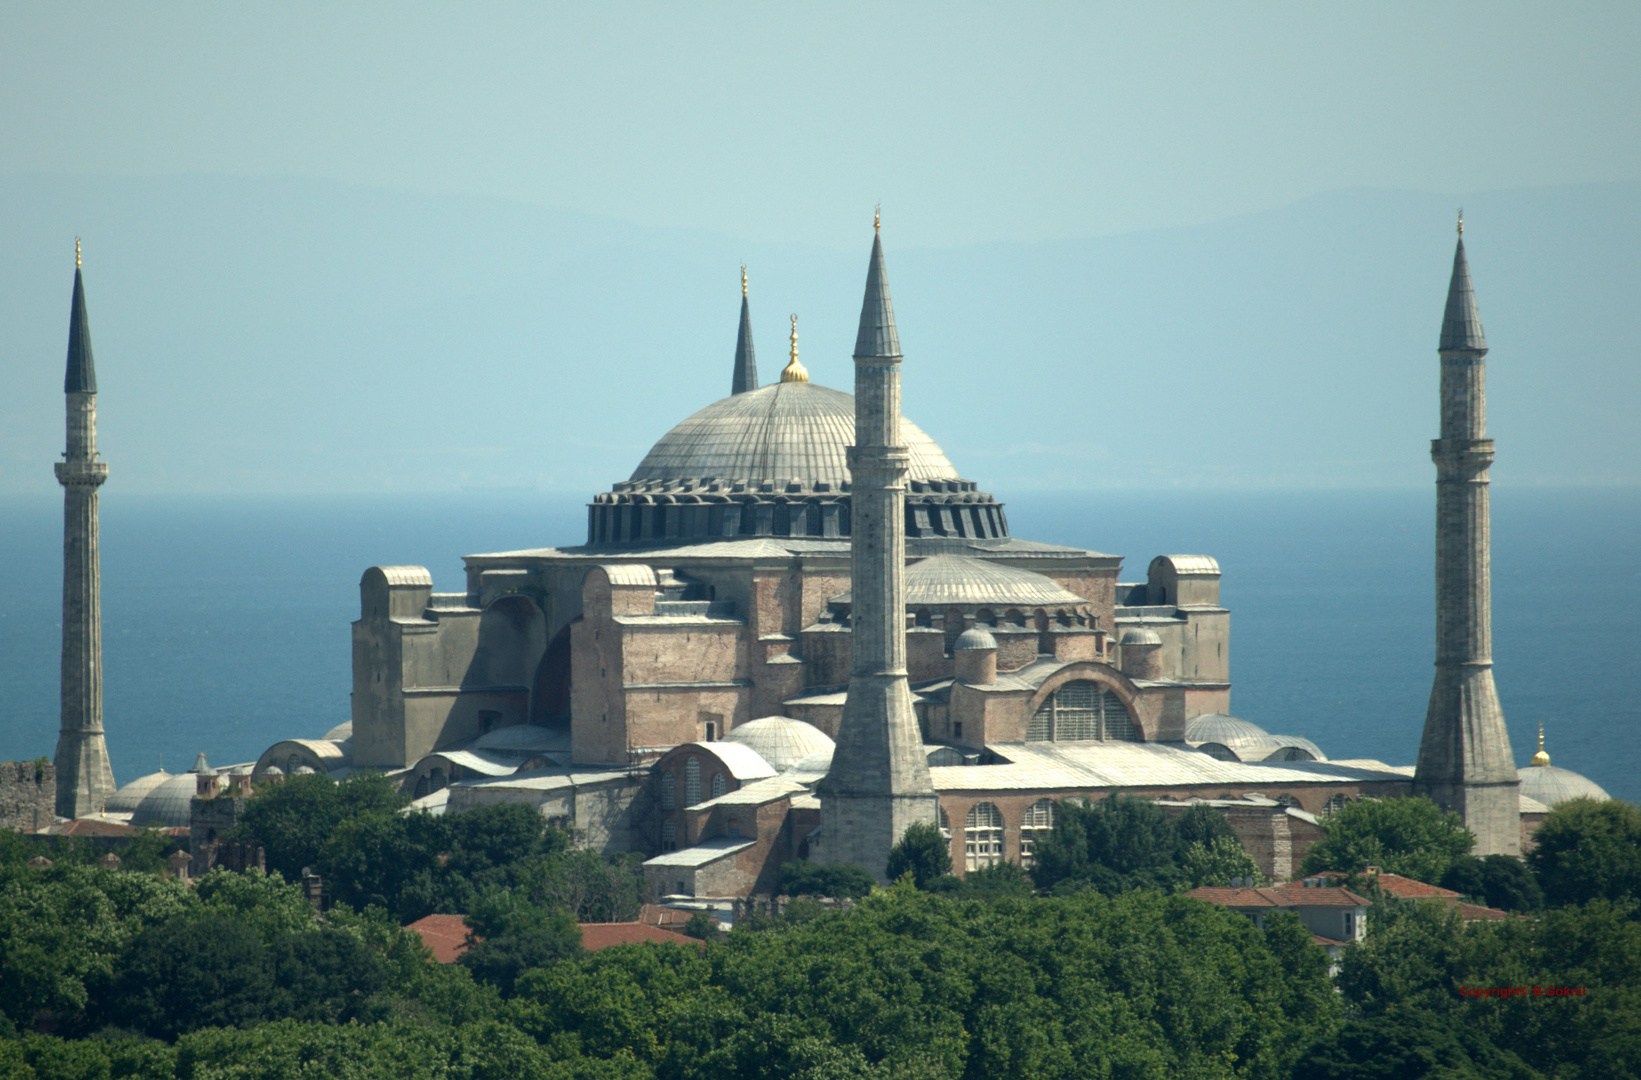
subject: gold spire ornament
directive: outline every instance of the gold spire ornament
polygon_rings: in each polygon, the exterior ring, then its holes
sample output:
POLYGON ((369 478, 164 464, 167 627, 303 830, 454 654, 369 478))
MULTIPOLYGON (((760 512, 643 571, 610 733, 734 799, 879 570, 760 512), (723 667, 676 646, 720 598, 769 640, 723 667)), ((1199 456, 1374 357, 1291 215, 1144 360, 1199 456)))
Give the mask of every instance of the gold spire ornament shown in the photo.
POLYGON ((1538 749, 1532 759, 1532 766, 1550 766, 1551 759, 1544 746, 1544 733, 1543 722, 1541 719, 1538 726, 1538 749))
POLYGON ((791 322, 790 345, 790 357, 788 365, 782 371, 780 381, 786 383, 809 382, 809 376, 807 371, 798 359, 798 343, 797 320, 798 316, 794 313, 790 316, 791 322))
POLYGON ((748 287, 747 268, 746 264, 741 264, 741 286, 743 298, 747 297, 748 293, 748 287))
POLYGON ((81 239, 77 236, 75 239, 76 265, 77 270, 82 268, 82 260, 81 239))
POLYGON ((879 202, 874 209, 874 232, 879 233, 881 229, 881 205, 879 202))
POLYGON ((1461 206, 1458 211, 1457 220, 1457 233, 1461 238, 1464 232, 1463 211, 1461 206))

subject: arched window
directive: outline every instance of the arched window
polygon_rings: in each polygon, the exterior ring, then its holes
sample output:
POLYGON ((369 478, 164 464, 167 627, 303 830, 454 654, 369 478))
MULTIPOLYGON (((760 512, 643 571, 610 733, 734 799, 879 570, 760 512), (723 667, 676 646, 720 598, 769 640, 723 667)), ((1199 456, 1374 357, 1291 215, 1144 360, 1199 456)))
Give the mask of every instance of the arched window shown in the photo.
POLYGON ((1052 693, 1030 720, 1026 735, 1027 741, 1139 741, 1140 735, 1125 705, 1111 688, 1090 680, 1078 680, 1064 684, 1052 693))
POLYGON ((1330 817, 1342 809, 1351 800, 1345 795, 1341 793, 1335 795, 1328 799, 1324 807, 1323 812, 1323 817, 1330 817))
POLYGON ((661 789, 660 800, 662 809, 670 811, 676 809, 676 781, 675 776, 670 770, 661 775, 661 789))
POLYGON ((942 836, 949 842, 952 837, 952 832, 948 815, 942 806, 939 811, 939 828, 942 836))
POLYGON ((965 849, 966 869, 971 871, 998 864, 1002 861, 1003 847, 1003 818, 997 807, 990 803, 979 803, 970 809, 965 820, 965 849))
POLYGON ((442 768, 434 768, 429 775, 429 784, 430 792, 436 792, 443 789, 448 786, 448 782, 445 772, 442 768))
POLYGON ((712 776, 710 788, 712 797, 717 798, 726 794, 726 780, 723 773, 719 772, 712 776))
POLYGON ((687 807, 697 805, 701 800, 701 769, 700 758, 692 757, 687 760, 685 771, 685 788, 684 805, 687 807))
POLYGON ((1039 800, 1025 811, 1021 824, 1021 866, 1029 866, 1032 862, 1037 841, 1053 829, 1056 817, 1056 806, 1049 798, 1039 800))
POLYGON ((661 847, 664 852, 676 850, 676 825, 671 819, 662 824, 661 839, 661 847))

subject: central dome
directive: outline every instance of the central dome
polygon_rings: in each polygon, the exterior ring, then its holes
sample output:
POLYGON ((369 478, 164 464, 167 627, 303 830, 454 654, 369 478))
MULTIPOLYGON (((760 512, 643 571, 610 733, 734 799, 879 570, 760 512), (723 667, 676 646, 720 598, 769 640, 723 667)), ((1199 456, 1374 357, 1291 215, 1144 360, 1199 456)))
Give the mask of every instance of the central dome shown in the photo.
MULTIPOLYGON (((690 481, 797 482, 809 488, 820 482, 838 490, 849 480, 845 449, 855 442, 853 395, 806 382, 781 382, 722 399, 685 418, 655 444, 631 475, 630 481, 690 481)), ((956 480, 958 474, 939 446, 917 426, 902 417, 901 441, 910 453, 909 480, 956 480)))

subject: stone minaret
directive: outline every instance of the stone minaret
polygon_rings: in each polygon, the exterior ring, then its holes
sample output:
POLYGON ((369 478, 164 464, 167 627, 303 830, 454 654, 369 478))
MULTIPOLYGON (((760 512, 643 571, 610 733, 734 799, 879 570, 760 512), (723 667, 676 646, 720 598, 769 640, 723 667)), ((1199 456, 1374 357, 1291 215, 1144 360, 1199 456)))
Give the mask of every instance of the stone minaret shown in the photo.
POLYGON ((938 810, 908 683, 905 626, 905 495, 909 453, 900 440, 900 352, 879 236, 875 234, 855 351, 855 445, 847 451, 851 478, 852 665, 850 681, 830 771, 818 786, 821 802, 821 861, 861 866, 883 881, 890 850, 911 823, 936 823, 938 810))
POLYGON ((741 273, 742 299, 739 328, 736 346, 732 382, 732 396, 758 389, 759 384, 750 322, 746 266, 742 265, 741 273))
POLYGON ((1436 579, 1436 672, 1417 763, 1414 791, 1463 816, 1466 825, 1476 836, 1475 854, 1520 854, 1519 780, 1493 678, 1491 654, 1489 468, 1494 458, 1494 442, 1486 436, 1484 359, 1487 352, 1463 244, 1462 217, 1440 342, 1440 437, 1431 444, 1437 475, 1436 579))
POLYGON ((96 459, 96 381, 77 239, 76 259, 65 383, 67 432, 65 460, 55 465, 56 476, 65 493, 64 525, 61 696, 61 729, 55 756, 56 783, 56 814, 73 819, 101 814, 114 785, 103 729, 98 490, 109 474, 107 464, 96 459))

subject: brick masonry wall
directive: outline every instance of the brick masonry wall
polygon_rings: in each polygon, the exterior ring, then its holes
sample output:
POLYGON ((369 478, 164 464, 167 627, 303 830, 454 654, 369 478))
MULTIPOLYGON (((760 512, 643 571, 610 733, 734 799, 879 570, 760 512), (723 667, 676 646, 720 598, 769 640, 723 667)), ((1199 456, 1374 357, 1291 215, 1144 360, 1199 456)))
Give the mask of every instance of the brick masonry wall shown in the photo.
POLYGON ((52 824, 55 819, 55 767, 49 762, 14 762, 0 762, 0 828, 18 831, 33 831, 52 824))

